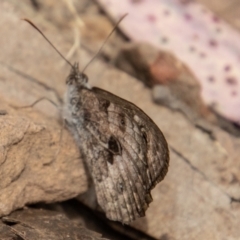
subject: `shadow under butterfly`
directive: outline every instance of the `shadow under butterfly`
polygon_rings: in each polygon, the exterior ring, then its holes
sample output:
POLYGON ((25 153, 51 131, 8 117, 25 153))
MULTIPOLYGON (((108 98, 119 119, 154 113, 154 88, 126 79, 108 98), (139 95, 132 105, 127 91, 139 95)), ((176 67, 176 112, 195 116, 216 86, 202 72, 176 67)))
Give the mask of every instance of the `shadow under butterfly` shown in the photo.
MULTIPOLYGON (((123 223, 129 223, 137 218, 145 216, 145 212, 152 200, 150 191, 154 188, 157 183, 163 180, 168 170, 169 160, 169 153, 168 146, 163 134, 157 126, 142 110, 132 103, 121 98, 111 93, 96 87, 90 87, 88 83, 88 78, 83 72, 79 71, 78 63, 72 65, 55 47, 39 29, 29 19, 23 19, 34 27, 49 43, 71 67, 71 71, 66 81, 67 87, 62 115, 80 150, 81 157, 85 161, 94 183, 97 199, 99 204, 110 220, 119 221, 123 223)), ((104 43, 105 43, 120 22, 127 15, 124 15, 118 22, 104 43)))

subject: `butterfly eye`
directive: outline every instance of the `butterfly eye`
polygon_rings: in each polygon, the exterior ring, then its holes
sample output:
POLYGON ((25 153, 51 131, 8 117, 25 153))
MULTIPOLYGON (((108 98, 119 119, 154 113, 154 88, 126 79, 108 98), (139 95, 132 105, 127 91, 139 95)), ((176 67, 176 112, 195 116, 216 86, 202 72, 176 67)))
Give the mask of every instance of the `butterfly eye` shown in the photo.
POLYGON ((88 78, 86 74, 82 73, 80 77, 81 81, 81 82, 86 83, 88 82, 88 78))
POLYGON ((66 80, 67 85, 68 84, 71 84, 72 82, 72 80, 71 76, 68 76, 66 80))
POLYGON ((109 139, 108 144, 108 150, 115 155, 121 155, 121 150, 122 152, 121 146, 118 140, 113 136, 112 135, 109 139))

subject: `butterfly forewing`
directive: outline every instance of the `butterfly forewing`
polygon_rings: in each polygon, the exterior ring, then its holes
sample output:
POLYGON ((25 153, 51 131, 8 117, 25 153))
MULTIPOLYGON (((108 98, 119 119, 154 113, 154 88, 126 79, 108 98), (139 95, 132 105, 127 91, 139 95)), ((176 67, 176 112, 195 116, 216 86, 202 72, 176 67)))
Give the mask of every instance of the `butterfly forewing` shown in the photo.
MULTIPOLYGON (((163 179, 166 174, 168 169, 169 159, 169 155, 168 146, 164 136, 160 130, 150 117, 147 116, 142 110, 132 103, 104 90, 97 88, 93 88, 92 91, 96 94, 98 98, 102 98, 112 103, 113 106, 117 107, 119 112, 115 111, 115 115, 119 114, 124 115, 124 117, 128 122, 128 132, 130 127, 133 131, 131 132, 133 141, 139 144, 138 146, 143 149, 143 156, 139 154, 139 159, 145 158, 150 174, 152 187, 154 187, 157 183, 163 179)), ((110 121, 115 121, 115 118, 110 118, 110 121)))
POLYGON ((164 177, 167 171, 169 158, 167 144, 165 139, 162 133, 149 117, 141 110, 131 103, 99 88, 88 88, 81 84, 69 84, 65 106, 65 118, 69 127, 76 139, 84 160, 87 165, 93 179, 97 196, 98 202, 106 214, 109 219, 119 221, 124 223, 128 223, 139 217, 144 216, 147 208, 151 200, 150 190, 164 177))

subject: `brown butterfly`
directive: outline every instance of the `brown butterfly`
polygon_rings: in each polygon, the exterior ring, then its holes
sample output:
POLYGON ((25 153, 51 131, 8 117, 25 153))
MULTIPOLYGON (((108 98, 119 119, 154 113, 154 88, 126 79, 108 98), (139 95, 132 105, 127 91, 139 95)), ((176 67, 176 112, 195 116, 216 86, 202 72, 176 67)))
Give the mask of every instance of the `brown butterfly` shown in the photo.
MULTIPOLYGON (((85 162, 92 177, 94 184, 98 202, 101 207, 104 211, 109 219, 119 221, 123 223, 128 223, 140 217, 144 216, 149 204, 152 200, 150 192, 158 182, 164 178, 168 170, 169 160, 169 153, 167 143, 161 131, 151 119, 140 109, 135 105, 117 96, 99 88, 89 86, 87 76, 82 72, 80 72, 77 63, 73 65, 66 60, 71 66, 71 72, 66 81, 67 87, 63 109, 63 117, 68 128, 72 133, 80 150, 82 158, 85 162)), ((42 32, 31 22, 25 19, 28 22, 46 38, 42 32)), ((50 43, 61 56, 63 55, 50 43)))

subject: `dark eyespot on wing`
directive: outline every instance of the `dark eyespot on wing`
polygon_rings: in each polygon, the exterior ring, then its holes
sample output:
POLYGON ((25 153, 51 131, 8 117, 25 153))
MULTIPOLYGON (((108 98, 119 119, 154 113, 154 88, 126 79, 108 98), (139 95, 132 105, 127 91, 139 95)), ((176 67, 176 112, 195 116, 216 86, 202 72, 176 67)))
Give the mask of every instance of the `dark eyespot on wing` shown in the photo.
POLYGON ((125 114, 123 113, 119 113, 118 118, 119 125, 119 129, 124 133, 126 130, 126 123, 125 114))
POLYGON ((105 99, 99 99, 99 110, 102 111, 107 112, 107 110, 110 105, 110 101, 105 99))
POLYGON ((122 151, 122 148, 120 142, 113 136, 111 136, 108 141, 108 149, 112 154, 117 155, 121 155, 122 151))
POLYGON ((83 113, 84 119, 86 122, 90 121, 91 117, 91 112, 86 109, 84 109, 84 115, 83 113))
POLYGON ((113 164, 114 160, 114 154, 113 156, 112 152, 108 152, 108 154, 106 158, 107 162, 110 162, 108 163, 113 164))
POLYGON ((145 144, 147 145, 148 143, 148 138, 145 128, 141 127, 140 129, 142 134, 142 138, 143 138, 145 144))

